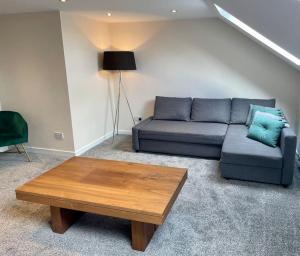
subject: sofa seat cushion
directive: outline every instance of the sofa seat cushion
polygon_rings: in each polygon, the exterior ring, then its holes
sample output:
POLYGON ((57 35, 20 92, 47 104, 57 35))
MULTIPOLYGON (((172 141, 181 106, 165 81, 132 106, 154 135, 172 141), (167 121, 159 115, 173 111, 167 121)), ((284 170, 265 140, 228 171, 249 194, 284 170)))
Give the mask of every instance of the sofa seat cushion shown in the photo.
POLYGON ((210 144, 217 145, 222 145, 225 137, 228 125, 227 124, 215 123, 190 122, 178 121, 152 120, 152 121, 145 125, 139 131, 139 138, 144 139, 167 141, 185 142, 192 143, 210 144))
POLYGON ((223 163, 243 165, 250 166, 256 166, 272 168, 282 168, 283 160, 281 151, 279 147, 275 147, 275 148, 265 145, 260 142, 251 139, 247 137, 248 130, 245 125, 229 125, 227 133, 224 142, 222 150, 221 162, 223 163))

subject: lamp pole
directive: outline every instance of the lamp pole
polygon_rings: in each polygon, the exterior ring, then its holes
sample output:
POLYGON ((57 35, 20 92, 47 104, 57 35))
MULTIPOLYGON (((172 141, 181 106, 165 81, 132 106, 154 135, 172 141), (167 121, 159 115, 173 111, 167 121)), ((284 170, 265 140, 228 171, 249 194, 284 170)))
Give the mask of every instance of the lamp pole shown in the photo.
POLYGON ((122 72, 123 71, 119 70, 119 78, 118 89, 117 106, 116 106, 114 122, 113 127, 113 143, 116 135, 120 134, 119 133, 119 128, 120 110, 120 104, 121 92, 121 88, 122 86, 123 93, 126 100, 127 105, 129 109, 132 120, 134 125, 135 125, 135 122, 132 110, 127 95, 125 87, 123 83, 123 77, 122 72))

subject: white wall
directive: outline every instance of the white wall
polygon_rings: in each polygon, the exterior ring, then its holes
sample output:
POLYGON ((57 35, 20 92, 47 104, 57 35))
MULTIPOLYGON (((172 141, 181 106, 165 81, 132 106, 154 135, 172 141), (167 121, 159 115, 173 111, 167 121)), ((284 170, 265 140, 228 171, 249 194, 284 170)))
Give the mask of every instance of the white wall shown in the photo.
MULTIPOLYGON (((276 98, 279 106, 284 109, 293 126, 296 127, 299 109, 298 105, 300 88, 300 72, 290 66, 267 50, 222 21, 214 18, 193 20, 111 24, 112 47, 116 49, 135 51, 137 62, 138 71, 125 73, 125 79, 129 97, 133 105, 134 115, 146 117, 153 113, 153 101, 156 95, 175 96, 183 97, 187 96, 198 97, 219 97, 276 98)), ((121 129, 131 129, 131 124, 129 113, 123 104, 121 115, 121 129)))
MULTIPOLYGON (((77 151, 96 141, 112 130, 112 93, 108 82, 109 74, 99 70, 97 54, 110 48, 135 51, 138 70, 124 73, 124 80, 135 115, 146 117, 152 114, 155 95, 206 97, 222 97, 277 98, 279 106, 283 107, 295 128, 298 120, 298 128, 300 137, 300 73, 262 47, 228 25, 217 19, 208 19, 116 24, 108 24, 67 13, 49 12, 0 16, 0 99, 3 109, 15 110, 21 113, 29 123, 30 146, 71 151, 77 151), (63 131, 66 139, 62 141, 55 140, 53 131, 63 131)), ((130 130, 132 123, 129 112, 122 98, 120 130, 130 130)))
POLYGON ((38 13, 7 15, 0 16, 0 98, 3 110, 13 110, 21 113, 27 121, 29 125, 29 146, 41 148, 74 151, 70 110, 68 102, 68 97, 66 76, 61 33, 60 18, 59 12, 47 12, 43 13, 38 13), (60 131, 65 133, 65 140, 56 140, 54 137, 54 131, 60 131))
POLYGON ((112 130, 112 99, 108 76, 109 74, 103 71, 99 72, 99 62, 101 62, 101 58, 98 58, 98 53, 102 52, 110 47, 110 37, 108 24, 76 15, 65 13, 61 13, 61 21, 65 59, 66 65, 69 95, 71 111, 73 131, 74 136, 75 150, 77 151, 89 144, 99 140, 103 136, 112 130))

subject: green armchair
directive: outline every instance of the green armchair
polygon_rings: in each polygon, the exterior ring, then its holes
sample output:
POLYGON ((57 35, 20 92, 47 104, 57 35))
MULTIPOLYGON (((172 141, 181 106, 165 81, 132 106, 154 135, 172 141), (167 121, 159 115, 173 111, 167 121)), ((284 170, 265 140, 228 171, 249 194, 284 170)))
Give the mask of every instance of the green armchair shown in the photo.
POLYGON ((11 111, 0 111, 0 147, 11 146, 15 146, 19 153, 21 153, 17 145, 21 145, 23 151, 27 157, 28 161, 30 162, 31 160, 28 154, 23 145, 23 143, 27 143, 28 141, 28 127, 26 122, 22 116, 19 113, 11 111))

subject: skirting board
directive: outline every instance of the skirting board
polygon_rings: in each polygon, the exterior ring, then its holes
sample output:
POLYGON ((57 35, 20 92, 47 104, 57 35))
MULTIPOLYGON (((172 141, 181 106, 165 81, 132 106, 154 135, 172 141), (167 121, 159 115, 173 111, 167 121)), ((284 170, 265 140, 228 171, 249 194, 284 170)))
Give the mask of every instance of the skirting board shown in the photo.
POLYGON ((79 156, 83 154, 94 147, 98 145, 104 141, 110 138, 111 136, 112 138, 113 133, 112 131, 110 132, 90 143, 75 151, 75 156, 79 156))
POLYGON ((130 130, 119 130, 119 134, 122 135, 132 135, 132 131, 130 130))
MULTIPOLYGON (((112 137, 113 133, 112 131, 111 131, 92 142, 75 151, 69 151, 53 149, 43 148, 34 147, 26 146, 26 149, 29 151, 27 152, 46 154, 59 155, 69 157, 75 156, 79 156, 83 154, 94 147, 100 144, 104 141, 112 137)), ((133 133, 129 130, 119 130, 119 134, 122 135, 130 135, 133 133)))
POLYGON ((72 151, 67 151, 54 149, 42 148, 26 146, 25 147, 29 153, 45 154, 52 155, 57 155, 69 157, 75 156, 75 153, 72 151))
MULTIPOLYGON (((78 156, 82 155, 83 154, 94 147, 100 144, 104 141, 112 137, 113 135, 113 131, 111 131, 98 139, 85 146, 78 150, 76 150, 75 155, 78 156)), ((122 135, 130 135, 133 133, 129 130, 119 130, 119 134, 122 135)))
POLYGON ((34 147, 26 146, 26 148, 28 151, 28 152, 44 154, 59 155, 67 157, 78 156, 84 154, 85 152, 98 145, 107 139, 110 139, 108 138, 112 137, 112 132, 108 132, 108 133, 104 135, 92 142, 75 151, 69 151, 53 149, 43 148, 34 147))
MULTIPOLYGON (((96 140, 78 150, 76 150, 75 155, 75 156, 79 156, 83 154, 94 147, 100 144, 104 141, 112 137, 113 135, 113 131, 112 131, 108 133, 96 140)), ((122 135, 130 135, 133 133, 129 130, 119 130, 119 134, 122 135)))

